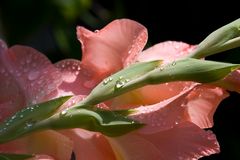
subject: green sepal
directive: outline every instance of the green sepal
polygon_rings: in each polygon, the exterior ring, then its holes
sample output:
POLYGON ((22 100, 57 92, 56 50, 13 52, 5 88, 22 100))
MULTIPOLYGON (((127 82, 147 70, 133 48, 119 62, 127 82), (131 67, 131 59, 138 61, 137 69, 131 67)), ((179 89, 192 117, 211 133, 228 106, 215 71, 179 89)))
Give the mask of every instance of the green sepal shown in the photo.
POLYGON ((3 143, 12 139, 16 139, 18 137, 23 135, 28 132, 28 128, 30 128, 36 123, 51 116, 54 112, 55 113, 58 108, 68 100, 71 96, 64 96, 66 97, 62 97, 58 98, 45 102, 39 104, 31 105, 17 112, 12 116, 7 119, 1 124, 0 125, 0 143, 3 143))
POLYGON ((141 124, 136 121, 130 119, 125 116, 128 115, 132 113, 132 110, 128 111, 129 110, 117 111, 111 111, 95 108, 97 107, 90 106, 84 107, 76 107, 68 109, 66 109, 59 113, 51 117, 36 124, 35 127, 39 129, 53 129, 55 130, 73 128, 82 128, 91 131, 99 132, 107 136, 113 137, 114 136, 119 136, 127 133, 139 128, 143 126, 143 124, 141 124))

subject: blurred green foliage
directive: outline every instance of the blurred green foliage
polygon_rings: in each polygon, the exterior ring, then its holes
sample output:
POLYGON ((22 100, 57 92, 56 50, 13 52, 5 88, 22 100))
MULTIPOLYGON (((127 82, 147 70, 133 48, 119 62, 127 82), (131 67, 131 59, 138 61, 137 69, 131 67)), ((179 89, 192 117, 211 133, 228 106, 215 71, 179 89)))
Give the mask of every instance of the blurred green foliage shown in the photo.
POLYGON ((57 61, 64 58, 81 58, 81 52, 80 45, 76 37, 76 25, 82 25, 91 29, 95 29, 101 27, 120 15, 122 12, 121 5, 117 5, 118 1, 115 1, 116 7, 111 11, 104 8, 99 2, 90 0, 43 0, 39 1, 29 0, 25 0, 21 1, 17 0, 4 0, 0 2, 0 38, 6 41, 9 46, 17 44, 22 44, 31 46, 46 54, 53 61, 57 61))

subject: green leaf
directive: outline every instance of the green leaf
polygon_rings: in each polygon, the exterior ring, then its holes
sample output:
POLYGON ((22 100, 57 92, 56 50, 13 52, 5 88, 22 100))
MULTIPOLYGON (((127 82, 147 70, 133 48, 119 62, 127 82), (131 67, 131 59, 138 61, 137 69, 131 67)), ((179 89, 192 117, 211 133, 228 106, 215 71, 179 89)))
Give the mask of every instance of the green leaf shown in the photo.
POLYGON ((11 139, 15 139, 18 137, 27 133, 27 129, 32 127, 33 125, 39 121, 51 116, 60 106, 68 100, 71 96, 65 96, 67 97, 62 97, 52 100, 42 103, 34 105, 32 105, 23 109, 7 119, 1 124, 0 125, 0 143, 11 140, 11 139))
POLYGON ((238 19, 220 28, 213 32, 202 41, 193 52, 193 53, 190 54, 189 57, 194 58, 202 58, 211 55, 228 50, 235 48, 240 47, 240 19, 238 19))
POLYGON ((33 155, 19 154, 7 154, 3 153, 5 154, 1 153, 0 154, 0 160, 25 160, 29 158, 32 158, 33 156, 33 155))
POLYGON ((126 117, 126 115, 131 113, 133 111, 126 111, 128 110, 120 111, 109 111, 96 108, 92 106, 86 106, 79 108, 75 107, 68 109, 63 110, 62 112, 58 113, 47 119, 43 120, 39 122, 34 125, 34 130, 52 129, 55 130, 73 128, 81 128, 92 131, 100 132, 105 135, 110 136, 118 136, 122 135, 139 128, 143 126, 143 124, 141 124, 126 117))
POLYGON ((104 101, 105 100, 109 99, 114 96, 117 96, 121 94, 122 93, 116 91, 125 85, 124 84, 145 74, 158 67, 161 65, 162 61, 160 60, 156 60, 158 61, 145 62, 137 63, 130 66, 105 79, 94 88, 87 98, 83 101, 80 103, 83 104, 94 105, 104 101))
MULTIPOLYGON (((98 102, 105 101, 132 90, 151 84, 157 84, 174 81, 193 81, 203 83, 210 83, 219 80, 223 78, 228 74, 240 66, 239 64, 224 63, 212 61, 194 59, 192 58, 185 58, 187 59, 182 59, 163 66, 159 66, 147 72, 142 72, 146 74, 139 75, 126 81, 127 78, 125 72, 128 72, 129 68, 123 70, 107 78, 107 80, 112 77, 116 78, 108 83, 107 82, 104 86, 104 82, 100 83, 90 94, 82 103, 85 104, 97 104, 98 102), (124 81, 121 87, 117 88, 116 86, 119 82, 118 80, 124 81), (121 79, 116 80, 120 75, 121 79)), ((143 63, 136 66, 132 69, 134 75, 134 70, 138 70, 147 64, 143 63)))

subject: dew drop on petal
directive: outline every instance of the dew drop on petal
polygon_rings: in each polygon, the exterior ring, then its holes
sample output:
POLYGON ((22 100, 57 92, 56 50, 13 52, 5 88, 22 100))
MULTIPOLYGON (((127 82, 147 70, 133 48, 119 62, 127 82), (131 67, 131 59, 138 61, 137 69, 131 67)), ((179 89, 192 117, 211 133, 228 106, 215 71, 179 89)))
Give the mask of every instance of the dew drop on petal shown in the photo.
POLYGON ((0 73, 4 73, 5 71, 5 69, 3 67, 0 71, 0 73))
POLYGON ((37 71, 33 71, 28 74, 28 79, 31 81, 37 79, 39 76, 39 72, 37 71))
POLYGON ((95 30, 94 33, 99 33, 99 30, 95 30))
POLYGON ((26 64, 27 62, 29 64, 31 61, 30 57, 29 59, 28 57, 26 60, 26 64))

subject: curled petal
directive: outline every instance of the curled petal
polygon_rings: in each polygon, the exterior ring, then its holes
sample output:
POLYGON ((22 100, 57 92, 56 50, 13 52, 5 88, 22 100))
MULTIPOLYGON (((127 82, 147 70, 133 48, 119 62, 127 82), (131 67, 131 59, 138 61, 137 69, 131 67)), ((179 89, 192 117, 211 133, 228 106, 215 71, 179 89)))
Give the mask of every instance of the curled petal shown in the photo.
POLYGON ((158 59, 166 61, 163 63, 168 63, 178 59, 181 58, 185 57, 187 55, 194 49, 195 49, 195 46, 187 44, 188 43, 173 41, 168 41, 160 43, 159 43, 143 51, 138 57, 138 61, 150 61, 158 59))
POLYGON ((135 57, 137 53, 141 51, 146 43, 147 39, 147 31, 145 27, 138 23, 134 21, 126 19, 119 19, 121 20, 116 20, 112 22, 102 29, 98 31, 92 32, 81 26, 77 27, 77 34, 78 38, 82 45, 83 56, 82 57, 82 63, 81 65, 88 74, 92 76, 92 81, 89 81, 95 85, 101 80, 107 76, 123 68, 123 66, 128 65, 135 57))
POLYGON ((115 160, 115 157, 113 152, 106 138, 102 135, 101 134, 88 131, 81 129, 74 129, 72 130, 68 130, 61 132, 63 133, 69 137, 74 143, 74 152, 77 160, 86 160, 84 159, 91 160, 115 160))
POLYGON ((187 107, 187 112, 189 116, 189 120, 197 125, 201 128, 209 128, 213 126, 213 116, 218 106, 222 100, 226 98, 229 94, 221 88, 208 85, 202 85, 197 87, 189 94, 187 98, 187 102, 185 105, 186 109, 187 107))
POLYGON ((27 105, 36 103, 51 99, 53 97, 57 87, 61 82, 61 76, 58 71, 44 55, 32 48, 23 46, 15 46, 8 49, 3 50, 0 56, 0 81, 3 83, 0 83, 0 92, 5 94, 1 94, 0 99, 0 106, 1 110, 0 121, 4 119, 16 111, 23 107, 27 105))
POLYGON ((219 146, 215 136, 211 131, 205 131, 201 129, 195 125, 189 122, 185 122, 180 124, 173 128, 168 130, 153 133, 149 134, 145 134, 136 132, 133 132, 123 136, 115 138, 111 138, 110 141, 111 144, 115 150, 116 154, 121 158, 125 160, 146 159, 160 159, 175 160, 196 159, 213 154, 219 152, 219 146))

